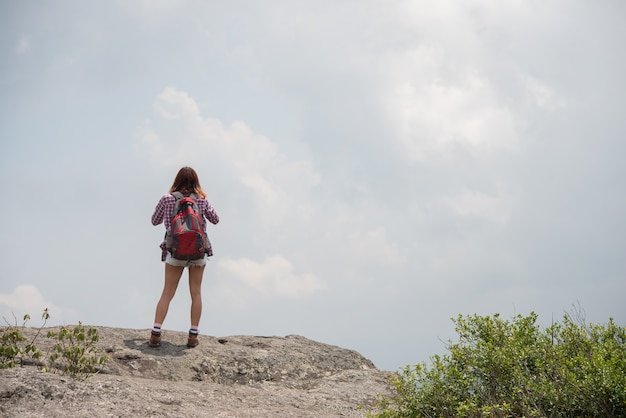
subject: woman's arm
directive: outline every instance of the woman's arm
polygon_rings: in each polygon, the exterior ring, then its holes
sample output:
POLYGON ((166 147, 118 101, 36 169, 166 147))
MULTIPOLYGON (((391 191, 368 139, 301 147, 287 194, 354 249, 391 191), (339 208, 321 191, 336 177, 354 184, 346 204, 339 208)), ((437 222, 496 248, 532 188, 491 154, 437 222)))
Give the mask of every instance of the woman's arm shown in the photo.
POLYGON ((166 195, 161 198, 156 207, 151 219, 153 225, 158 225, 163 222, 166 203, 166 199, 167 195, 166 195))
POLYGON ((200 199, 198 202, 199 208, 203 215, 213 224, 217 224, 219 221, 219 216, 216 211, 209 202, 205 199, 200 199))

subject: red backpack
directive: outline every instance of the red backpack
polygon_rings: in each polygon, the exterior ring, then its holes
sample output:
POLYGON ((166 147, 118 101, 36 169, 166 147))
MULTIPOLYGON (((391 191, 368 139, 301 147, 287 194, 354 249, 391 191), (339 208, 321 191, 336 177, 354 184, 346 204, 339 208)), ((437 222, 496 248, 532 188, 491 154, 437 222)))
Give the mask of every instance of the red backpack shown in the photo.
POLYGON ((181 192, 175 192, 171 194, 176 198, 176 203, 170 225, 166 235, 166 249, 170 252, 172 257, 176 259, 187 260, 195 260, 203 258, 207 252, 208 246, 208 238, 203 228, 203 220, 197 206, 195 193, 186 198, 181 192))

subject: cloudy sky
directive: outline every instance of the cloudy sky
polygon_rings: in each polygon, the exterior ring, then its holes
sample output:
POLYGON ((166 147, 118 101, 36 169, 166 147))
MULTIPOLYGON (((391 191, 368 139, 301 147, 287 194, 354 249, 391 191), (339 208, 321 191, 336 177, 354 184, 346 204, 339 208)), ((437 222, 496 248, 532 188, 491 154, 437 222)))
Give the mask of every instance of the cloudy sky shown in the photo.
MULTIPOLYGON (((208 230, 216 252, 205 271, 202 335, 298 335, 359 351, 381 368, 391 370, 446 352, 444 341, 456 337, 451 319, 459 314, 500 314, 506 318, 535 311, 545 325, 580 303, 589 322, 626 321, 626 76, 626 4, 621 0, 465 0, 209 1, 0 1, 0 186, 5 193, 0 210, 0 314, 10 321, 29 312, 35 327, 44 306, 51 310, 50 324, 89 324, 149 330, 163 282, 159 245, 165 229, 151 226, 150 215, 182 165, 194 167, 222 221, 208 230)), ((185 332, 189 325, 188 285, 183 279, 163 328, 185 332)))

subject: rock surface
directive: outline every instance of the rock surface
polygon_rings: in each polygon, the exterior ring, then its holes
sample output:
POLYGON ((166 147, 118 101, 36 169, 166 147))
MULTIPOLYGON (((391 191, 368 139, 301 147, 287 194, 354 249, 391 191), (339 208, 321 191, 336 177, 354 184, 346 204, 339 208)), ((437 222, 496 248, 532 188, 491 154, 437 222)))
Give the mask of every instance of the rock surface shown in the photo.
MULTIPOLYGON (((34 365, 0 370, 0 417, 64 417, 68 416, 113 417, 139 416, 146 417, 190 416, 209 417, 364 417, 369 408, 373 407, 378 394, 390 394, 389 379, 393 373, 376 369, 373 363, 356 352, 293 335, 281 337, 235 336, 220 338, 201 336, 199 346, 192 349, 186 347, 186 333, 164 331, 161 348, 151 348, 146 344, 150 331, 99 327, 98 351, 110 359, 101 372, 83 381, 56 374, 40 372, 34 365)), ((51 349, 53 341, 45 336, 45 329, 34 344, 44 353, 51 349)), ((22 332, 31 339, 38 330, 27 328, 22 332)))

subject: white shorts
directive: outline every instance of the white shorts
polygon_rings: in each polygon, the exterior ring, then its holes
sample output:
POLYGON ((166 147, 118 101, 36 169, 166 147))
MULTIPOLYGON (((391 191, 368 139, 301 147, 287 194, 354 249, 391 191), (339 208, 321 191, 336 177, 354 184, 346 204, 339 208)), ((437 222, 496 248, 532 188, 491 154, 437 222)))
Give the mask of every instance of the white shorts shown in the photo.
POLYGON ((181 260, 173 258, 169 252, 167 252, 165 263, 177 267, 200 267, 206 265, 207 258, 206 256, 200 259, 194 260, 181 260))

